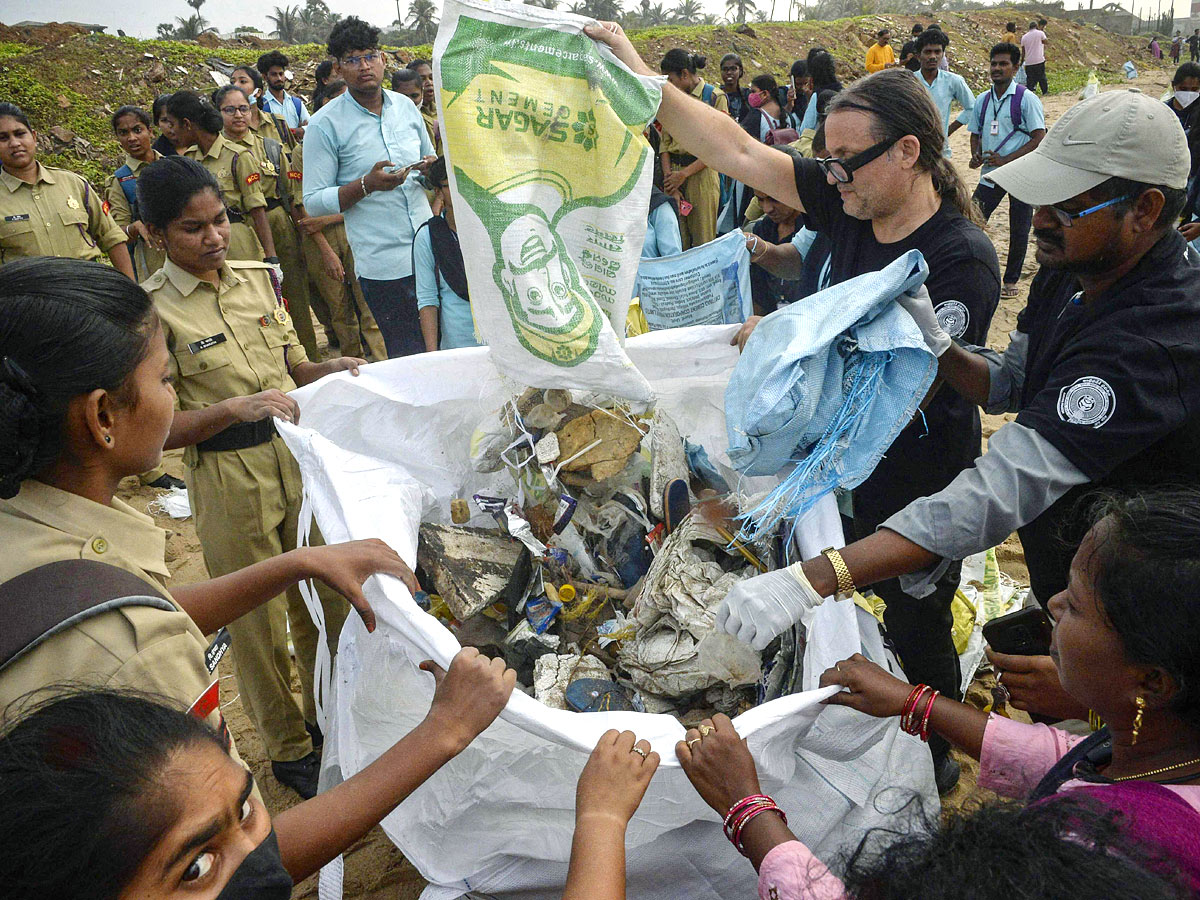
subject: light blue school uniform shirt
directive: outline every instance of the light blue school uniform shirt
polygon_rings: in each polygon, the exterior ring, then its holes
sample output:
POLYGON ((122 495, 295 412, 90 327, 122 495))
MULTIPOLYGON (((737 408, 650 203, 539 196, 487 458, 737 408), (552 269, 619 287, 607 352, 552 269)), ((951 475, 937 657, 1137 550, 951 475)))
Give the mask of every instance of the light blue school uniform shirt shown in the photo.
MULTIPOLYGON (((303 199, 310 216, 340 214, 338 195, 339 186, 359 181, 378 161, 389 160, 395 165, 409 165, 435 152, 419 109, 405 96, 383 89, 383 105, 380 116, 369 111, 356 102, 348 91, 326 104, 310 118, 304 142, 303 199)), ((412 275, 412 239, 418 227, 433 215, 425 194, 417 179, 411 176, 394 190, 370 193, 343 213, 358 276, 371 280, 393 280, 412 275)))
POLYGON ((640 258, 658 258, 677 255, 683 253, 678 219, 670 203, 664 201, 649 216, 646 237, 640 258))
POLYGON ((436 268, 429 227, 423 227, 418 232, 413 243, 413 262, 418 310, 427 307, 437 307, 439 311, 439 350, 479 346, 475 336, 475 329, 469 301, 458 295, 449 285, 436 268))
MULTIPOLYGON (((1032 139, 1028 132, 1046 128, 1042 103, 1033 90, 1027 89, 1023 92, 1021 102, 1021 131, 1015 128, 1012 119, 1012 99, 1018 86, 1014 78, 1001 96, 997 98, 994 87, 978 95, 968 123, 969 132, 980 136, 982 153, 997 152, 1002 155, 1006 155, 1022 147, 1032 139), (985 119, 980 122, 981 113, 985 119)), ((991 186, 991 182, 985 178, 996 166, 984 165, 981 171, 981 183, 991 186)))
POLYGON ((268 89, 263 92, 264 106, 268 111, 283 117, 290 128, 296 129, 308 122, 310 117, 307 109, 300 98, 285 91, 283 101, 278 101, 268 89))
MULTIPOLYGON (((970 116, 975 100, 965 80, 961 76, 940 68, 934 81, 931 85, 919 70, 912 74, 929 91, 943 121, 943 135, 947 134, 949 128, 952 102, 957 100, 963 108, 956 120, 965 125, 969 124, 970 116)), ((947 141, 943 155, 948 158, 952 156, 951 149, 947 141)))

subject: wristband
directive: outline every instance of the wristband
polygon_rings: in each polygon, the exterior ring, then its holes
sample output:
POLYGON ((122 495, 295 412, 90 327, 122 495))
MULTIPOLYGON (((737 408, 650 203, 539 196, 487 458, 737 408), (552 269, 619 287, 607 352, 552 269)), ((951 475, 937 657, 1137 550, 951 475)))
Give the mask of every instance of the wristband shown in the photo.
POLYGON ((264 263, 275 265, 279 265, 279 258, 276 256, 269 257, 265 257, 263 260, 264 263))
POLYGON ((840 553, 837 549, 830 547, 820 552, 829 560, 837 578, 836 596, 850 596, 855 592, 856 586, 851 574, 840 553))
POLYGON ((360 186, 363 192, 363 198, 369 195, 370 192, 366 186, 365 181, 365 174, 360 177, 360 186))

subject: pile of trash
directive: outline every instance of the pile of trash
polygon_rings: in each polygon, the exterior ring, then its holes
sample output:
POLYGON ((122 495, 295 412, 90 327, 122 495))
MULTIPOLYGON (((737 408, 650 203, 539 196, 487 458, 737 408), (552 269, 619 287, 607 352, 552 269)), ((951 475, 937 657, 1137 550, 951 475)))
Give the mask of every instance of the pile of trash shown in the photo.
POLYGON ((629 710, 673 714, 687 726, 720 711, 734 717, 764 700, 766 671, 792 682, 803 657, 791 632, 764 657, 747 645, 714 630, 715 611, 736 582, 776 567, 782 553, 779 539, 749 543, 736 540, 737 518, 752 498, 738 496, 701 446, 688 442, 665 411, 637 414, 619 400, 578 391, 530 388, 477 425, 471 440, 471 461, 476 473, 508 472, 512 479, 511 496, 476 495, 451 500, 449 524, 423 523, 418 536, 418 576, 431 593, 418 595, 417 602, 445 623, 462 643, 503 658, 517 671, 520 688, 551 708, 585 711, 629 710), (495 520, 496 527, 470 527, 467 523, 481 512, 495 520))

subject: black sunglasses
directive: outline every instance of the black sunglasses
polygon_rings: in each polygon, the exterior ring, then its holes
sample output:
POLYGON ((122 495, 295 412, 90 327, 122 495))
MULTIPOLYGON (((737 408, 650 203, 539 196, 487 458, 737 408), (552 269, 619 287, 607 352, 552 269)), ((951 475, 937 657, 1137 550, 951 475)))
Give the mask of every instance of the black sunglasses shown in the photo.
POLYGON ((815 160, 823 173, 834 178, 837 182, 845 184, 853 182, 853 172, 861 168, 886 153, 899 139, 898 137, 883 140, 850 158, 845 160, 835 157, 819 158, 815 160))

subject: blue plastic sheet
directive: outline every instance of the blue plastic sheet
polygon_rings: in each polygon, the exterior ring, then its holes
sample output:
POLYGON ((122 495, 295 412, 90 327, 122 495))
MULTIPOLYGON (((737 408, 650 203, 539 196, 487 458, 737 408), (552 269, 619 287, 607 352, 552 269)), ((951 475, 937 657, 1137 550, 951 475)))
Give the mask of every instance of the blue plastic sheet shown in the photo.
POLYGON ((878 272, 863 274, 778 310, 762 320, 749 339, 726 389, 725 402, 730 461, 739 471, 752 475, 773 475, 792 464, 793 470, 744 521, 741 536, 753 538, 772 533, 782 519, 804 514, 819 498, 837 486, 852 488, 866 479, 899 432, 908 424, 933 381, 937 365, 913 319, 895 300, 903 294, 916 291, 924 282, 929 270, 920 251, 912 250, 878 272))

